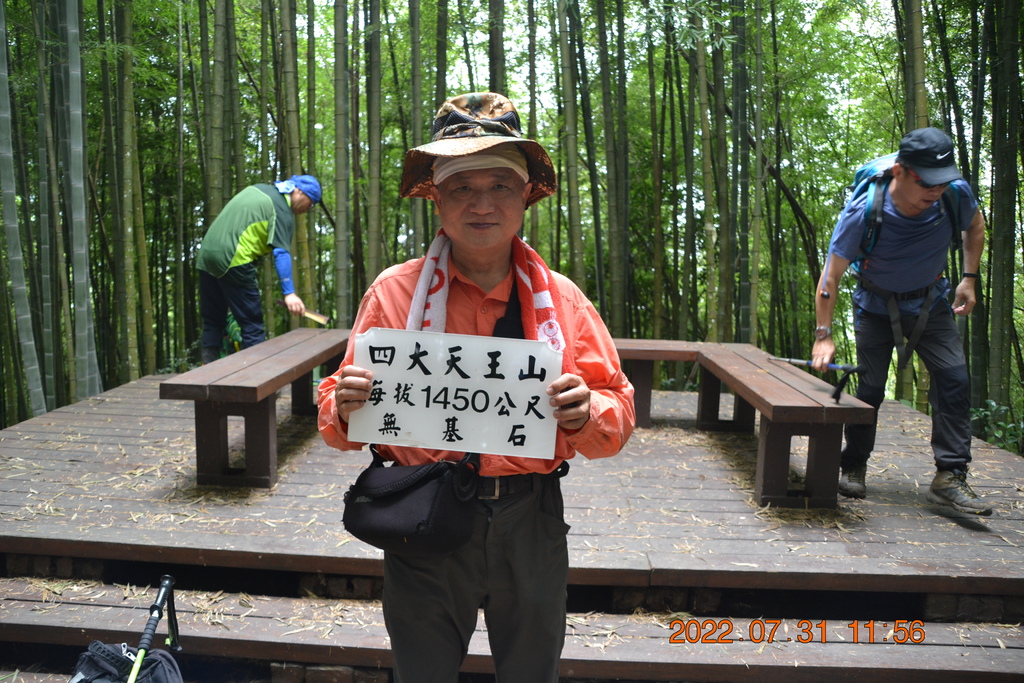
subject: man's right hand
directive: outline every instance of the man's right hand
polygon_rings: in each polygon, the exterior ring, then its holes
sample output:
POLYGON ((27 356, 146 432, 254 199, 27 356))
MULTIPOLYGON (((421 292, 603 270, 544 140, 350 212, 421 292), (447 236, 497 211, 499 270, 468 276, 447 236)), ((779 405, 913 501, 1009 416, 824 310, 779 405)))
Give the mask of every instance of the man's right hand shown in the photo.
POLYGON ((819 372, 826 372, 828 369, 828 365, 834 359, 836 351, 834 341, 831 336, 820 340, 816 340, 812 350, 812 368, 819 372))
POLYGON ((289 312, 294 315, 303 315, 305 308, 303 301, 297 294, 292 293, 284 296, 284 303, 289 312))
MULTIPOLYGON (((817 325, 832 327, 837 296, 839 281, 850 265, 850 261, 835 254, 830 250, 815 294, 815 320, 817 325)), ((834 340, 830 334, 820 339, 816 337, 812 350, 811 367, 818 372, 825 372, 829 363, 833 361, 836 351, 834 340)))
POLYGON ((335 405, 340 420, 347 424, 351 413, 361 408, 370 397, 372 386, 373 373, 369 370, 351 365, 342 368, 335 390, 335 405))

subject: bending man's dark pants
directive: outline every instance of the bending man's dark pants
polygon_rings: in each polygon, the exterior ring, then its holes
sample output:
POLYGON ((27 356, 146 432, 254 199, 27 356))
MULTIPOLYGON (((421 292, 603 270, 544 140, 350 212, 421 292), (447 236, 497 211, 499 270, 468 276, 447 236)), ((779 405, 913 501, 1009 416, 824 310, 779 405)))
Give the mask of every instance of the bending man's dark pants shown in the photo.
MULTIPOLYGON (((966 469, 971 460, 971 442, 969 380, 960 336, 956 326, 954 315, 946 302, 940 301, 930 313, 926 327, 914 351, 919 355, 931 375, 929 398, 932 410, 932 433, 931 440, 936 466, 938 470, 966 469)), ((882 404, 894 347, 892 328, 887 316, 857 310, 855 327, 858 362, 864 369, 860 375, 856 397, 875 408, 875 420, 870 424, 846 425, 846 442, 841 461, 842 470, 848 470, 865 464, 874 450, 877 426, 878 409, 882 404)), ((901 321, 904 335, 909 335, 917 320, 917 316, 904 316, 901 321)))

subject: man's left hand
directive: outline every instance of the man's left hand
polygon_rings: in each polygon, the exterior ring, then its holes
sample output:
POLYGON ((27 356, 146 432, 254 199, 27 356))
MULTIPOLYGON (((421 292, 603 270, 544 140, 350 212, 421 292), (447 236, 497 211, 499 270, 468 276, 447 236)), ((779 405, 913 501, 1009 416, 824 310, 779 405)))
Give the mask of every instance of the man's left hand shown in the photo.
POLYGON ((556 408, 554 415, 560 428, 568 430, 578 430, 586 424, 590 416, 590 396, 591 392, 582 377, 567 373, 562 375, 552 382, 547 389, 547 394, 551 396, 550 405, 556 408))
POLYGON ((953 312, 958 315, 966 316, 970 314, 976 303, 976 296, 974 280, 969 278, 964 278, 956 288, 953 306, 953 312))

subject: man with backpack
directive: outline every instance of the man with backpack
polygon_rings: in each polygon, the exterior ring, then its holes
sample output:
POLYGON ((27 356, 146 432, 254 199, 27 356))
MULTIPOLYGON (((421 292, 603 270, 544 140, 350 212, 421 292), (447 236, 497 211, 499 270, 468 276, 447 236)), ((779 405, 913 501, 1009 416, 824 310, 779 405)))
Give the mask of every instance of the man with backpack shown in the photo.
POLYGON ((858 285, 853 295, 858 365, 862 366, 856 397, 876 408, 876 422, 868 425, 847 425, 841 461, 840 494, 850 498, 866 497, 866 464, 874 447, 878 408, 883 401, 893 347, 897 348, 900 370, 915 350, 931 374, 932 444, 937 471, 927 494, 927 500, 967 513, 989 516, 992 508, 974 491, 966 479, 971 456, 969 381, 965 358, 954 315, 969 315, 977 300, 976 285, 984 243, 985 224, 973 194, 956 167, 951 138, 936 128, 915 129, 902 138, 898 154, 869 163, 857 176, 865 175, 837 221, 815 298, 817 325, 811 363, 815 370, 824 372, 836 353, 831 327, 840 278, 852 264, 858 285), (952 285, 944 275, 950 244, 958 244, 961 231, 965 273, 956 288, 952 305, 947 301, 952 285))

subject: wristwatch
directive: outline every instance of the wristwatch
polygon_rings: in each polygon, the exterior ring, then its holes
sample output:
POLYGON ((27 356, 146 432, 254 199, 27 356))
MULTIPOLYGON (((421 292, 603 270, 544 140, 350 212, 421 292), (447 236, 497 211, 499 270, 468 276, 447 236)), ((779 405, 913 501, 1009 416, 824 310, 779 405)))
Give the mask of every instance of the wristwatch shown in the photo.
POLYGON ((819 341, 832 336, 832 326, 817 326, 814 331, 815 338, 819 341))

